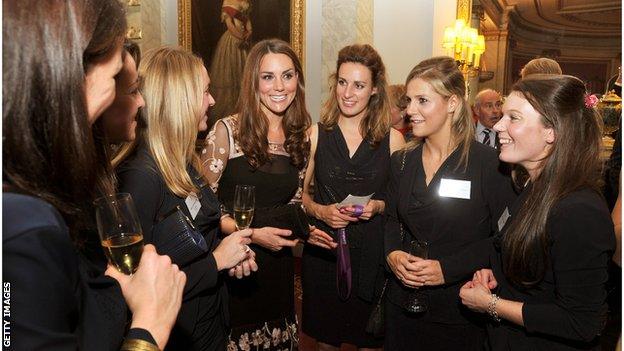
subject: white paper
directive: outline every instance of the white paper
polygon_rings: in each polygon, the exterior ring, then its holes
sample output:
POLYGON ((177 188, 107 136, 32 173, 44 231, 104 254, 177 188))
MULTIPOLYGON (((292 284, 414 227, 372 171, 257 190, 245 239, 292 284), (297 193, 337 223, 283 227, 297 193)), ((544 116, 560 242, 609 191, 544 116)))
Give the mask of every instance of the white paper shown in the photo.
POLYGON ((444 197, 456 198, 463 199, 470 199, 471 181, 450 179, 442 178, 439 189, 439 196, 444 197))
POLYGON ((196 194, 192 193, 185 199, 185 203, 191 215, 192 219, 195 219, 201 207, 201 204, 196 194))
POLYGON ((371 198, 374 194, 373 192, 372 194, 365 196, 355 196, 350 194, 343 200, 336 206, 339 208, 347 207, 351 206, 356 205, 366 206, 371 198))

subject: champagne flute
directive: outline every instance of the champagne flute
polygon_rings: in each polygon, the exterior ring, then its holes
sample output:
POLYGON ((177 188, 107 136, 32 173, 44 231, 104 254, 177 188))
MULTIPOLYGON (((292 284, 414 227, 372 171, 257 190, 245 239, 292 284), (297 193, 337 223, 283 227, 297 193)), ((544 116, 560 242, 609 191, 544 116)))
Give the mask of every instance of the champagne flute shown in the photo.
POLYGON ((120 193, 101 197, 95 200, 97 227, 103 249, 110 263, 116 267, 119 271, 125 274, 130 275, 134 273, 138 267, 143 250, 143 237, 141 227, 131 195, 127 193, 120 193))
MULTIPOLYGON (((416 313, 425 312, 428 308, 427 301, 426 303, 425 297, 422 293, 418 291, 418 288, 415 288, 407 294, 404 302, 403 306, 405 310, 412 313, 416 313)), ((425 241, 414 240, 410 242, 409 250, 408 255, 415 256, 424 259, 428 259, 429 244, 425 241)))
POLYGON ((255 203, 255 187, 250 185, 236 185, 234 199, 234 203, 233 207, 234 211, 234 217, 236 224, 238 230, 248 229, 253 219, 255 203))

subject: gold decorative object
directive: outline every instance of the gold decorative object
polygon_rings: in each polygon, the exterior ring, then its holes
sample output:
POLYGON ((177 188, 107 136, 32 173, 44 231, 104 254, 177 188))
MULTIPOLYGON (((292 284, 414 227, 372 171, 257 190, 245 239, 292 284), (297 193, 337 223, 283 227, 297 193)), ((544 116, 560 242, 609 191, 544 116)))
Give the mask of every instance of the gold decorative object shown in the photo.
POLYGON ((134 40, 141 39, 142 39, 142 31, 140 28, 131 26, 127 31, 126 36, 126 38, 134 40))
POLYGON ((454 26, 445 28, 443 43, 442 45, 446 50, 447 55, 454 58, 458 63, 458 65, 464 74, 469 77, 476 76, 479 69, 481 56, 485 51, 485 40, 484 36, 478 34, 478 30, 467 25, 463 19, 457 19, 454 26))
POLYGON ((614 140, 611 135, 620 127, 620 123, 622 111, 622 98, 613 91, 610 91, 601 98, 596 107, 602 117, 604 126, 603 133, 603 144, 605 148, 605 151, 608 155, 613 148, 614 140))
POLYGON ((127 6, 131 7, 132 6, 139 6, 141 5, 140 0, 127 0, 127 6))

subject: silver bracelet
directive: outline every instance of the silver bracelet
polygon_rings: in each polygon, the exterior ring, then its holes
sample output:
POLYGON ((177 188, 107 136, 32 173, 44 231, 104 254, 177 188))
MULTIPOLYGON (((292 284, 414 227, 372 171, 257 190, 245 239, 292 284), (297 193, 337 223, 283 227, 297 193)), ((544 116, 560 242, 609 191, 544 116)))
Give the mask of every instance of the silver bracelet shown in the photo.
POLYGON ((500 297, 495 294, 491 294, 491 299, 489 303, 488 304, 487 312, 490 317, 496 322, 500 322, 501 320, 496 309, 496 305, 500 298, 500 297))

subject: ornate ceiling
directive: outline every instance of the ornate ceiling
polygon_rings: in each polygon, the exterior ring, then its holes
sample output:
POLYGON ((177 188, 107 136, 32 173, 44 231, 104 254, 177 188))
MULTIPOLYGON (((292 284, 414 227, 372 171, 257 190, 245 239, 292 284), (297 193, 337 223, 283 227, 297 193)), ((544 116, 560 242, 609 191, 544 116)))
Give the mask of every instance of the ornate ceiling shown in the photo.
POLYGON ((484 15, 481 24, 482 29, 485 34, 506 31, 521 51, 534 51, 540 48, 547 50, 577 48, 581 50, 588 50, 592 48, 599 48, 603 51, 621 52, 621 1, 605 0, 473 0, 473 8, 481 6, 484 11, 484 15))

